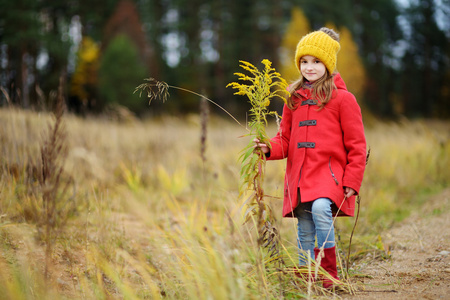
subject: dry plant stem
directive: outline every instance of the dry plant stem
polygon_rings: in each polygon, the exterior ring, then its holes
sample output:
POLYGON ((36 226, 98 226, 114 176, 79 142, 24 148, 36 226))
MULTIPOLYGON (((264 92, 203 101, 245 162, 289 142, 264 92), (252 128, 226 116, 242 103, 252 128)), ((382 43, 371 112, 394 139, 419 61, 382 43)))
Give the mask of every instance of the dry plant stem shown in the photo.
POLYGON ((39 180, 42 196, 42 214, 38 218, 38 226, 42 226, 45 233, 42 237, 46 245, 45 256, 45 278, 48 279, 51 256, 54 244, 59 234, 62 230, 67 220, 67 216, 63 201, 70 182, 62 183, 63 164, 67 153, 67 147, 65 141, 66 134, 63 123, 64 106, 63 89, 63 80, 61 76, 55 111, 55 122, 53 126, 49 126, 48 137, 44 139, 41 148, 41 175, 39 180))
POLYGON ((41 109, 46 110, 46 99, 44 93, 40 87, 39 85, 36 85, 35 89, 37 96, 38 102, 41 108, 41 109))
POLYGON ((190 90, 175 86, 168 85, 170 86, 167 86, 174 89, 176 89, 190 93, 198 96, 212 103, 218 107, 234 120, 236 123, 243 127, 244 127, 235 117, 221 106, 212 100, 200 94, 190 90))
POLYGON ((145 90, 149 99, 149 105, 152 100, 157 98, 161 98, 164 103, 170 95, 168 91, 169 88, 180 90, 198 96, 202 99, 204 99, 210 102, 218 107, 234 120, 238 124, 242 127, 244 127, 234 116, 217 103, 201 94, 181 87, 175 86, 170 85, 165 82, 157 80, 153 78, 147 78, 143 79, 149 83, 144 83, 136 87, 134 93, 138 92, 140 97, 145 90))
POLYGON ((3 94, 4 95, 6 100, 8 104, 8 105, 12 105, 11 104, 10 98, 7 92, 4 88, 0 86, 0 90, 3 94))
MULTIPOLYGON (((346 264, 346 274, 348 278, 349 276, 349 272, 348 274, 349 267, 349 263, 351 250, 352 240, 359 218, 360 210, 360 196, 358 195, 356 199, 356 200, 358 206, 357 213, 350 237, 348 251, 347 259, 346 264)), ((371 150, 369 146, 369 148, 366 157, 366 167, 369 161, 371 150)))
POLYGON ((201 132, 200 145, 200 155, 202 160, 203 166, 203 176, 205 180, 205 175, 206 153, 206 147, 207 133, 207 129, 209 113, 209 109, 208 104, 205 98, 201 98, 200 109, 201 132))
POLYGON ((348 274, 349 267, 349 263, 351 250, 352 240, 357 223, 359 218, 360 210, 360 196, 358 195, 356 200, 358 207, 354 225, 352 229, 352 231, 350 237, 348 251, 346 265, 346 276, 349 277, 349 272, 348 274))

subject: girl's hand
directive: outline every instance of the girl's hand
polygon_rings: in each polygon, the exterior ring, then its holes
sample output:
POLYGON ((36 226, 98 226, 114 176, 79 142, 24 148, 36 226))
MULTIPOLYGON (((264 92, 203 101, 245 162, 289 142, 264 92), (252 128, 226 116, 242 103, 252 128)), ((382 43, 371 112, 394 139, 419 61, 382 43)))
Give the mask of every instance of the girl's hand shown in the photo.
POLYGON ((355 194, 356 192, 355 190, 349 187, 345 187, 344 190, 344 194, 346 198, 349 198, 355 194))
POLYGON ((260 149, 264 154, 268 153, 270 149, 269 148, 265 143, 261 143, 259 139, 257 138, 256 137, 253 141, 255 142, 255 144, 254 148, 256 149, 260 149))

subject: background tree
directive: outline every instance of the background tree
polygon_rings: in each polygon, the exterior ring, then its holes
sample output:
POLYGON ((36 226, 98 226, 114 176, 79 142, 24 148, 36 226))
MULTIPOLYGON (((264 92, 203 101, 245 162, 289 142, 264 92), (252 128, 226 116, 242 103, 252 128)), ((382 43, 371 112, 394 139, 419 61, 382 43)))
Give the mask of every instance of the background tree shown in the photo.
MULTIPOLYGON (((345 82, 349 91, 354 94, 358 101, 361 102, 363 98, 366 84, 366 71, 359 53, 358 46, 354 40, 350 31, 346 27, 342 27, 338 29, 340 36, 340 40, 341 48, 338 54, 337 65, 337 70, 341 75, 345 82)), ((334 24, 327 24, 326 27, 335 28, 334 24)))
POLYGON ((99 0, 95 1, 87 0, 71 0, 70 3, 73 16, 77 16, 79 18, 82 25, 82 35, 92 37, 96 41, 102 41, 104 27, 106 23, 113 13, 117 6, 118 0, 99 0))
POLYGON ((134 43, 138 51, 141 60, 149 67, 152 63, 153 57, 151 57, 152 52, 146 36, 143 30, 143 26, 135 4, 132 0, 122 0, 117 3, 116 8, 105 24, 102 36, 102 50, 106 48, 109 44, 117 35, 124 34, 134 43))
POLYGON ((37 12, 39 9, 38 2, 31 0, 14 1, 0 0, 0 44, 2 51, 2 58, 3 62, 0 65, 1 70, 0 79, 0 84, 9 89, 9 98, 15 103, 17 103, 26 108, 31 106, 33 101, 36 97, 33 95, 34 87, 33 83, 30 84, 28 78, 36 75, 36 62, 39 51, 42 47, 40 29, 42 25, 37 12))
POLYGON ((68 33, 71 23, 73 14, 73 10, 70 2, 66 1, 43 0, 37 2, 39 5, 39 17, 43 24, 39 29, 41 33, 42 45, 41 51, 45 52, 46 62, 42 67, 40 71, 39 84, 46 92, 56 88, 59 84, 59 79, 61 75, 68 76, 67 67, 70 49, 72 42, 68 33))
POLYGON ((104 52, 100 61, 99 74, 99 94, 107 105, 118 104, 127 107, 138 114, 142 114, 146 106, 146 102, 141 100, 138 95, 132 94, 136 86, 136 82, 140 82, 147 76, 148 72, 141 60, 138 49, 132 41, 125 35, 122 34, 115 37, 108 45, 104 52))
POLYGON ((450 63, 448 54, 449 46, 450 34, 445 35, 442 29, 440 29, 436 21, 437 7, 435 1, 429 0, 420 0, 406 9, 405 15, 410 27, 410 34, 407 35, 407 49, 402 61, 403 68, 402 85, 402 89, 401 93, 403 97, 404 111, 406 115, 411 117, 420 116, 429 116, 433 115, 446 116, 450 116, 450 100, 449 96, 441 93, 444 86, 449 83, 445 76, 448 71, 450 63))
POLYGON ((90 110, 98 110, 98 94, 97 90, 98 84, 98 74, 100 49, 96 42, 91 37, 83 37, 77 56, 77 65, 74 73, 71 79, 69 96, 70 94, 71 106, 79 113, 84 113, 90 110))
POLYGON ((388 0, 373 1, 367 0, 360 0, 353 4, 352 9, 348 11, 353 13, 353 23, 348 27, 358 43, 365 67, 368 75, 364 98, 366 105, 376 114, 383 117, 393 117, 394 115, 392 104, 397 77, 395 65, 390 62, 395 55, 396 49, 393 47, 403 38, 403 34, 400 28, 397 20, 400 14, 396 1, 388 0))
MULTIPOLYGON (((116 103, 125 106, 138 113, 144 106, 139 103, 136 96, 130 93, 134 90, 131 82, 139 82, 147 76, 154 60, 152 55, 153 53, 143 29, 141 19, 136 6, 134 2, 130 0, 122 0, 117 3, 115 10, 105 25, 102 37, 102 46, 101 51, 103 55, 101 62, 100 81, 101 79, 100 95, 105 103, 116 103)), ((152 76, 160 77, 152 70, 152 76)))
POLYGON ((293 7, 292 12, 291 19, 286 29, 281 43, 280 54, 280 72, 283 77, 289 82, 296 81, 299 77, 299 72, 294 62, 295 52, 298 43, 301 37, 305 35, 311 31, 308 19, 305 16, 302 10, 297 7, 293 7))

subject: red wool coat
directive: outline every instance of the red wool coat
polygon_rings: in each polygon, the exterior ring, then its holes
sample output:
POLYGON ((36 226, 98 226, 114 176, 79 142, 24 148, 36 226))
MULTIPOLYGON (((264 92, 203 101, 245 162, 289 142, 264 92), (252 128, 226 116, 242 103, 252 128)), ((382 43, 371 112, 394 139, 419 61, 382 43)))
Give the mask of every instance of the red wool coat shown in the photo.
POLYGON ((308 202, 323 197, 333 200, 333 216, 340 206, 339 216, 353 216, 355 207, 355 195, 344 200, 344 187, 350 187, 358 193, 361 186, 366 160, 366 143, 360 108, 355 98, 347 89, 342 77, 338 74, 334 78, 337 90, 333 92, 333 97, 320 112, 311 99, 311 89, 301 89, 296 92, 301 96, 297 99, 300 105, 294 110, 290 110, 285 104, 279 131, 276 136, 270 140, 271 150, 267 160, 273 160, 287 158, 287 162, 284 189, 283 217, 293 217, 293 211, 299 202, 308 202), (300 200, 298 196, 298 188, 300 192, 300 200))

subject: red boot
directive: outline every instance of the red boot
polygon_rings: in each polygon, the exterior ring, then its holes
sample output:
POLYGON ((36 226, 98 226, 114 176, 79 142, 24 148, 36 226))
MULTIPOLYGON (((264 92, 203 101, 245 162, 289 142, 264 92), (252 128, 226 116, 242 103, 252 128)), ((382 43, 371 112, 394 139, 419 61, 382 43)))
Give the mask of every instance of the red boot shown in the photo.
MULTIPOLYGON (((326 271, 335 279, 339 281, 338 274, 337 276, 336 256, 335 247, 331 247, 333 248, 327 248, 323 249, 323 253, 319 259, 320 250, 319 248, 315 248, 314 250, 316 259, 316 262, 320 262, 320 266, 326 271)), ((323 278, 323 287, 327 289, 333 288, 334 284, 332 280, 328 278, 324 277, 323 278)))

